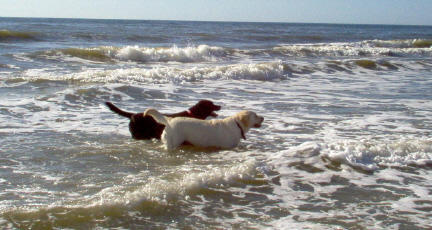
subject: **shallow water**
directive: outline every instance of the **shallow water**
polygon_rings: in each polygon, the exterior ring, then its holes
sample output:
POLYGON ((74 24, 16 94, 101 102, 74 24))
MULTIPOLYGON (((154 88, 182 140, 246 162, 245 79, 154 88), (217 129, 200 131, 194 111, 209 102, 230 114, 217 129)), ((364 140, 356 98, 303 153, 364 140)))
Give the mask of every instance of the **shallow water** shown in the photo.
POLYGON ((432 229, 431 171, 432 159, 432 92, 431 27, 304 24, 228 23, 194 22, 42 19, 20 19, 0 18, 0 227, 5 228, 31 228, 38 229, 61 228, 193 228, 351 229, 432 229), (152 107, 164 112, 178 112, 190 107, 201 99, 209 99, 222 106, 219 117, 226 117, 242 110, 252 110, 265 117, 263 128, 251 130, 237 148, 230 150, 206 150, 186 147, 168 153, 158 141, 138 141, 131 139, 126 120, 105 108, 104 101, 111 101, 122 109, 139 112, 152 107))

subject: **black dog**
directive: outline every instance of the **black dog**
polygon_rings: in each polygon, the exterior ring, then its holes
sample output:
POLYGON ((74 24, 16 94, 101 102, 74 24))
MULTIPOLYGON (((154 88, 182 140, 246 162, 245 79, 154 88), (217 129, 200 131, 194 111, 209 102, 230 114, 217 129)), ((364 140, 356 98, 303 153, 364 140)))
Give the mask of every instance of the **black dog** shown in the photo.
MULTIPOLYGON (((124 111, 120 109, 114 105, 110 102, 106 102, 106 104, 110 110, 122 116, 126 117, 130 119, 129 128, 131 134, 134 139, 141 140, 150 139, 155 138, 160 139, 162 133, 165 127, 165 125, 157 123, 151 116, 144 116, 143 113, 133 113, 124 111)), ((172 117, 188 117, 200 119, 205 119, 209 116, 217 117, 217 114, 213 111, 219 111, 221 108, 221 106, 215 105, 212 101, 206 100, 200 100, 197 104, 185 111, 173 114, 164 114, 165 116, 172 117)))

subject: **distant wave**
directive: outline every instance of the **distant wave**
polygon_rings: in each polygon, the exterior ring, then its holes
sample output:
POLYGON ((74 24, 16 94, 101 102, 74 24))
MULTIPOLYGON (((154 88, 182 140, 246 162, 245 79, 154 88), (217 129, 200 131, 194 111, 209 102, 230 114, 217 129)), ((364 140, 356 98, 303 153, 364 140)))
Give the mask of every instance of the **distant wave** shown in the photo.
POLYGON ((102 41, 110 38, 108 37, 110 36, 103 34, 93 33, 81 32, 77 32, 70 35, 73 39, 81 39, 89 41, 95 40, 96 42, 97 40, 102 41))
POLYGON ((14 41, 33 40, 37 40, 37 37, 38 33, 32 32, 24 32, 16 31, 4 30, 0 30, 0 42, 5 41, 14 41))
POLYGON ((129 34, 131 35, 127 35, 127 40, 135 42, 154 42, 159 43, 164 42, 168 42, 169 40, 167 37, 154 35, 145 35, 129 34))
POLYGON ((178 62, 189 63, 210 61, 214 61, 225 57, 230 54, 230 49, 205 45, 198 45, 200 46, 176 47, 178 46, 168 47, 159 47, 155 48, 149 47, 129 46, 123 47, 106 47, 84 48, 71 48, 47 51, 35 54, 37 56, 46 56, 50 57, 67 56, 93 61, 102 62, 123 61, 145 62, 178 62))
POLYGON ((317 35, 270 35, 266 34, 258 35, 254 34, 256 35, 249 35, 245 36, 248 40, 255 41, 263 41, 288 42, 292 43, 305 42, 316 42, 325 40, 325 38, 321 36, 317 35))
POLYGON ((5 64, 0 63, 0 69, 5 68, 5 69, 10 68, 10 66, 5 64))
POLYGON ((302 57, 321 57, 325 56, 336 57, 353 57, 358 56, 362 57, 369 56, 377 57, 375 56, 406 57, 413 56, 417 57, 421 56, 432 57, 432 40, 410 39, 412 40, 392 40, 388 41, 380 40, 374 40, 349 43, 325 43, 315 44, 293 45, 284 45, 273 48, 273 50, 269 53, 278 54, 283 56, 302 57))
POLYGON ((110 56, 106 54, 105 50, 102 48, 66 48, 68 49, 63 49, 45 52, 44 51, 44 55, 53 56, 60 55, 65 55, 67 56, 79 58, 92 61, 103 62, 108 62, 112 61, 111 57, 110 56))
POLYGON ((223 60, 245 59, 266 58, 283 59, 297 57, 307 57, 320 58, 324 57, 335 58, 333 57, 348 58, 381 57, 432 57, 432 48, 428 47, 432 44, 432 40, 426 40, 413 39, 409 40, 396 40, 392 41, 376 40, 348 43, 328 43, 306 44, 283 45, 264 49, 238 49, 215 46, 203 45, 180 47, 175 46, 169 47, 153 47, 131 46, 118 47, 112 46, 106 46, 86 48, 78 48, 76 47, 44 51, 26 55, 32 57, 45 57, 51 59, 65 59, 68 61, 74 61, 69 57, 96 62, 135 62, 139 63, 174 62, 186 63, 215 62, 223 60))
POLYGON ((363 46, 378 47, 395 48, 432 48, 432 40, 422 39, 407 39, 405 40, 370 40, 361 42, 359 43, 363 46))

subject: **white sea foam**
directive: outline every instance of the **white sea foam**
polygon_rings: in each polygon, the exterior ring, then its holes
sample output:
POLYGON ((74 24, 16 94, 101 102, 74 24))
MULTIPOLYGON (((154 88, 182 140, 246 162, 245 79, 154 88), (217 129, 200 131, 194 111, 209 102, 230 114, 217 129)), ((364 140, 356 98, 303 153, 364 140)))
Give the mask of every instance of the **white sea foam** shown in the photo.
POLYGON ((193 62, 210 61, 214 61, 226 55, 227 51, 226 49, 220 47, 216 47, 205 45, 200 45, 198 46, 192 46, 180 48, 175 46, 168 48, 155 48, 132 46, 125 47, 111 53, 110 56, 114 57, 123 61, 155 62, 167 62, 171 61, 180 62, 193 62))
POLYGON ((378 47, 397 48, 432 48, 431 43, 432 45, 432 40, 416 39, 410 39, 390 40, 380 40, 377 39, 373 40, 368 40, 360 42, 352 43, 354 44, 365 47, 378 47))
POLYGON ((22 76, 31 81, 37 79, 70 81, 93 82, 123 83, 144 82, 164 83, 169 82, 180 82, 184 81, 189 82, 204 80, 232 79, 237 80, 255 80, 270 81, 280 79, 286 79, 290 75, 285 69, 284 63, 278 62, 271 62, 269 63, 245 64, 239 64, 224 66, 204 67, 200 68, 196 67, 188 69, 181 69, 173 67, 154 67, 150 69, 133 68, 127 69, 105 70, 87 70, 82 72, 70 74, 60 75, 48 72, 42 73, 39 71, 35 72, 31 70, 26 71, 22 76))
MULTIPOLYGON (((269 157, 272 166, 276 167, 278 172, 282 175, 282 183, 289 184, 299 176, 306 183, 322 184, 320 183, 330 183, 330 179, 335 175, 340 175, 336 172, 328 171, 324 165, 327 160, 338 162, 346 165, 345 168, 353 167, 368 171, 374 171, 383 167, 390 166, 404 167, 409 166, 422 166, 432 163, 432 139, 426 137, 422 138, 404 138, 393 140, 376 140, 372 139, 354 140, 334 140, 330 143, 317 142, 313 141, 306 142, 290 147, 286 150, 273 153, 269 157), (326 171, 326 173, 310 174, 302 174, 288 165, 296 165, 300 162, 318 170, 326 171)), ((375 178, 370 178, 348 169, 344 171, 344 177, 353 179, 358 186, 366 186, 376 184, 375 178)), ((382 170, 378 172, 377 177, 402 183, 402 179, 397 176, 395 172, 391 171, 382 170)), ((323 188, 327 194, 336 190, 341 186, 314 186, 315 193, 319 193, 323 188)), ((283 185, 277 193, 285 194, 283 199, 287 198, 286 194, 293 192, 289 189, 285 189, 283 185)), ((424 193, 421 186, 413 190, 419 191, 418 197, 424 197, 424 193)))
POLYGON ((309 45, 305 44, 301 45, 297 44, 293 45, 284 45, 273 48, 273 51, 279 52, 284 55, 293 56, 316 57, 322 57, 326 56, 335 57, 352 56, 350 57, 377 56, 421 56, 428 57, 432 56, 432 48, 428 47, 420 48, 414 48, 412 46, 406 45, 410 48, 400 48, 397 44, 411 44, 414 42, 404 42, 398 43, 386 41, 364 41, 366 42, 354 43, 336 43, 314 44, 309 45), (376 47, 376 44, 384 44, 381 46, 376 47))
MULTIPOLYGON (((121 68, 112 70, 94 69, 85 69, 81 72, 69 73, 63 73, 53 72, 49 70, 26 70, 19 77, 29 81, 45 80, 64 81, 114 83, 163 83, 174 82, 178 83, 185 82, 193 82, 207 80, 249 80, 272 81, 277 81, 291 78, 293 76, 310 76, 310 74, 327 74, 336 72, 332 63, 327 62, 312 64, 308 64, 300 62, 292 63, 288 63, 280 61, 271 61, 273 62, 251 63, 244 63, 225 65, 211 65, 191 67, 185 66, 179 68, 176 66, 160 66, 158 65, 145 68, 121 68)), ((371 69, 363 67, 361 63, 357 65, 354 60, 347 60, 333 65, 339 65, 340 71, 344 72, 348 71, 352 74, 362 75, 362 78, 368 78, 363 74, 368 71, 376 71, 380 70, 384 71, 388 68, 372 61, 372 65, 377 65, 371 69)), ((414 62, 405 64, 407 70, 412 68, 421 69, 426 67, 414 62)), ((371 79, 378 82, 381 79, 371 79)))
MULTIPOLYGON (((174 46, 170 47, 147 47, 135 46, 115 47, 109 46, 86 48, 71 48, 55 50, 52 50, 36 54, 36 56, 42 56, 51 59, 64 59, 68 61, 77 62, 87 61, 94 62, 104 62, 123 61, 127 62, 131 61, 136 62, 174 62, 189 63, 215 61, 225 58, 231 53, 230 49, 214 46, 203 45, 182 47, 174 46)), ((29 58, 22 54, 23 58, 29 58)), ((35 55, 31 54, 30 57, 35 55)))
MULTIPOLYGON (((153 177, 143 185, 131 189, 120 185, 108 188, 103 190, 91 198, 90 206, 107 205, 133 205, 145 200, 146 201, 155 201, 163 203, 182 198, 188 198, 186 197, 200 191, 200 189, 211 188, 216 188, 222 185, 236 183, 237 180, 242 179, 248 179, 253 178, 257 171, 258 163, 254 160, 250 160, 228 167, 215 167, 203 172, 185 174, 180 178, 169 181, 165 179, 153 177)), ((131 180, 131 178, 126 178, 127 180, 131 180)))
POLYGON ((432 56, 432 41, 426 40, 411 39, 409 40, 368 40, 359 42, 339 43, 294 44, 284 44, 270 48, 264 49, 236 49, 203 44, 201 45, 181 47, 176 46, 166 47, 127 46, 121 47, 106 46, 87 48, 71 48, 48 51, 30 55, 20 54, 15 54, 15 58, 25 61, 32 61, 32 57, 37 56, 43 56, 49 59, 62 59, 73 62, 131 62, 145 63, 170 62, 191 63, 212 62, 224 60, 243 59, 253 59, 259 57, 270 55, 294 57, 348 57, 355 58, 368 56, 371 57, 428 57, 432 56))
POLYGON ((358 141, 347 140, 343 141, 336 141, 333 143, 326 143, 321 152, 322 156, 330 158, 332 160, 338 161, 367 170, 374 170, 382 166, 396 166, 423 165, 432 163, 432 140, 429 138, 420 138, 410 139, 404 138, 397 140, 383 140, 379 141, 366 139, 358 141))

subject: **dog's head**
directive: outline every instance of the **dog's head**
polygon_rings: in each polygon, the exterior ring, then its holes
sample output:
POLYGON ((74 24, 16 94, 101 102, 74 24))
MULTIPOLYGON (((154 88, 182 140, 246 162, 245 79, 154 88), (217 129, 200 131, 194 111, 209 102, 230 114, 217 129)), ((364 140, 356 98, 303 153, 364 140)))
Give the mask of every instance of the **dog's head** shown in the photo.
POLYGON ((200 119, 205 119, 209 116, 217 117, 218 116, 215 112, 215 111, 219 111, 221 108, 221 106, 215 105, 212 101, 208 100, 200 100, 198 103, 189 109, 193 116, 200 119))
POLYGON ((257 128, 261 127, 263 120, 264 122, 264 117, 260 116, 258 116, 255 112, 249 111, 241 111, 236 115, 237 119, 241 124, 245 131, 249 130, 251 128, 257 128))

